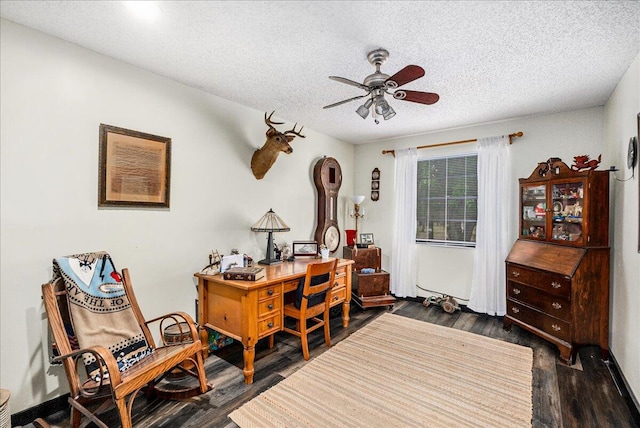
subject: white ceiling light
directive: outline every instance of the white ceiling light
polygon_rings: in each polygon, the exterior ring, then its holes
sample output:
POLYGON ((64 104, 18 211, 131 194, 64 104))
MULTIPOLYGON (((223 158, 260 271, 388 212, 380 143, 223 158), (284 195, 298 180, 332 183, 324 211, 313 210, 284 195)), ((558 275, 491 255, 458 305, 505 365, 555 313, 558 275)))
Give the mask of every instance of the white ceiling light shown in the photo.
POLYGON ((140 19, 145 21, 150 22, 154 21, 160 17, 161 11, 158 5, 153 1, 123 1, 126 8, 135 16, 140 19))

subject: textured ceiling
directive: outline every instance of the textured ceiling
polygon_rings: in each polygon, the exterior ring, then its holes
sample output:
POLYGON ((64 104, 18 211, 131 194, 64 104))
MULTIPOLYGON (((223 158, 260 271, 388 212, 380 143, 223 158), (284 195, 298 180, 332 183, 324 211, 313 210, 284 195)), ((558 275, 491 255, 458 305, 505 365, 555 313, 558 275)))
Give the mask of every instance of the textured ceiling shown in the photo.
POLYGON ((260 111, 276 111, 274 118, 299 124, 345 141, 360 143, 517 117, 603 105, 640 50, 640 1, 575 2, 555 1, 409 1, 376 2, 372 1, 156 1, 163 13, 155 23, 137 21, 119 1, 4 1, 0 1, 0 14, 4 18, 260 111), (391 75, 410 63, 424 67, 426 75, 403 88, 438 93, 441 101, 431 106, 390 99, 398 115, 377 125, 370 117, 364 121, 355 112, 358 100, 325 110, 321 107, 365 93, 361 89, 328 79, 331 74, 360 82, 375 70, 366 59, 367 52, 382 47, 391 53, 382 71, 391 75))

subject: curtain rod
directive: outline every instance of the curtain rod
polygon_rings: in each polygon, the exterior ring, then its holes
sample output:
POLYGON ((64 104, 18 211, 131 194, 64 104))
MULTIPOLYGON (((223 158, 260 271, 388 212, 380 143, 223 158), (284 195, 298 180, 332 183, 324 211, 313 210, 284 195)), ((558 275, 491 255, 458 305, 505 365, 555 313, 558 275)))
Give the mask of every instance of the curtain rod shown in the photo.
MULTIPOLYGON (((453 145, 473 142, 477 142, 477 139, 470 139, 468 140, 463 140, 451 142, 441 143, 430 145, 419 146, 415 148, 417 149, 431 148, 435 147, 453 145)), ((521 131, 515 133, 509 134, 509 144, 513 144, 513 138, 521 137, 525 134, 521 131)), ((381 154, 391 154, 395 156, 395 150, 383 150, 381 154)))

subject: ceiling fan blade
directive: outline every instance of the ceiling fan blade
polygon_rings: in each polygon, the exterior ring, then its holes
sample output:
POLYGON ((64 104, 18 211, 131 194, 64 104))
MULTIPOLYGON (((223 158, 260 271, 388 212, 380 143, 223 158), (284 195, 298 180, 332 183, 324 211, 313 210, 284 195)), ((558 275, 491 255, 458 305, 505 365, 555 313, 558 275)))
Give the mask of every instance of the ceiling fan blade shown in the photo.
POLYGON ((436 103, 439 99, 439 95, 435 93, 424 92, 407 90, 396 90, 393 95, 395 99, 403 100, 418 103, 430 105, 436 103))
POLYGON ((363 89, 367 91, 371 90, 367 86, 357 82, 342 77, 334 76, 329 76, 330 79, 343 83, 363 89))
POLYGON ((332 104, 322 107, 325 109, 331 108, 339 105, 347 103, 354 100, 362 98, 368 96, 370 92, 368 92, 368 93, 364 95, 358 96, 348 99, 332 104))
POLYGON ((385 83, 392 82, 396 83, 395 87, 399 87, 404 85, 415 80, 424 76, 425 72, 423 68, 419 66, 415 65, 409 65, 404 68, 389 78, 385 83))

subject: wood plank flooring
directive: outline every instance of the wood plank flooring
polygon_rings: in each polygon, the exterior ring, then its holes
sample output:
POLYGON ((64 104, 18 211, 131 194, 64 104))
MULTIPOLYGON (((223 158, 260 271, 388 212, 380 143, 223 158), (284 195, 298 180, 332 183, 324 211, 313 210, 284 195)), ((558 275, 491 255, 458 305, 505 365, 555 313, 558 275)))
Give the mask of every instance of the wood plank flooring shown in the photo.
MULTIPOLYGON (((577 363, 571 368, 558 362, 556 348, 534 335, 515 326, 508 332, 503 330, 501 319, 468 312, 446 313, 438 306, 424 307, 420 302, 399 300, 391 310, 396 314, 531 347, 534 352, 533 383, 533 427, 589 428, 614 427, 618 428, 637 427, 624 399, 619 393, 606 365, 600 358, 598 347, 586 347, 580 351, 577 363)), ((164 427, 233 428, 237 426, 226 416, 233 410, 293 373, 305 364, 298 338, 284 333, 277 333, 274 348, 268 349, 266 340, 259 341, 256 351, 254 384, 248 385, 243 384, 242 367, 242 347, 235 343, 211 354, 206 362, 207 378, 216 386, 210 393, 182 402, 165 401, 138 396, 134 403, 134 426, 157 428, 164 427)), ((332 318, 332 344, 337 343, 387 310, 387 308, 371 308, 363 312, 358 308, 352 308, 350 326, 346 329, 342 328, 339 317, 332 318)), ((324 345, 322 332, 318 330, 310 341, 311 358, 328 350, 324 345)), ((65 428, 69 426, 68 412, 60 412, 45 418, 54 427, 65 428)), ((105 421, 111 426, 119 426, 115 412, 110 412, 105 421)), ((390 346, 394 338, 385 338, 386 343, 381 342, 381 346, 390 346)))

